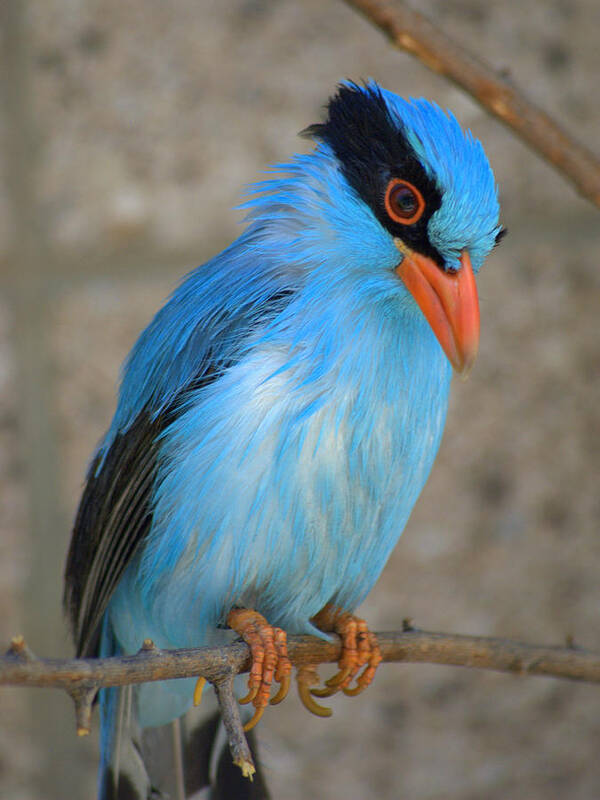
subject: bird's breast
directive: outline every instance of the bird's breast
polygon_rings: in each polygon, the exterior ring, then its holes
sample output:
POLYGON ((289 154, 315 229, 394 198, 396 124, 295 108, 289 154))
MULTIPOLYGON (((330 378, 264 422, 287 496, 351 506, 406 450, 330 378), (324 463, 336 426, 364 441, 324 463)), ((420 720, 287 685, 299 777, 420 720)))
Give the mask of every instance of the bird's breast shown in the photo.
POLYGON ((290 358, 289 347, 264 344, 202 392, 165 435, 161 469, 155 498, 153 527, 142 556, 142 582, 146 605, 154 605, 168 630, 171 616, 186 606, 191 612, 190 639, 198 642, 198 626, 216 624, 233 604, 256 607, 274 623, 299 632, 309 630, 308 620, 330 601, 353 609, 372 587, 398 538, 430 470, 440 440, 446 410, 448 376, 444 370, 412 370, 402 362, 393 376, 387 364, 376 365, 372 357, 356 370, 319 371, 304 358, 290 358))

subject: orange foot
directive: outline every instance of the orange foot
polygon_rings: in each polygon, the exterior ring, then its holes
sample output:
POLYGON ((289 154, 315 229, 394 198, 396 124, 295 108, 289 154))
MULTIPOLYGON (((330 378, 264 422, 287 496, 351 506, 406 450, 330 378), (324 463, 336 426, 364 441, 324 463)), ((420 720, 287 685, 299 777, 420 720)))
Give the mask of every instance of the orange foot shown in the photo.
POLYGON ((275 704, 279 703, 287 696, 291 678, 291 663, 288 656, 286 633, 282 629, 271 626, 261 614, 252 610, 242 609, 232 609, 227 618, 227 625, 238 633, 251 649, 252 664, 248 682, 249 693, 239 701, 242 705, 252 702, 256 710, 251 720, 243 727, 247 731, 256 725, 262 716, 268 703, 275 704), (273 678, 280 684, 277 694, 269 700, 273 678))
POLYGON ((365 621, 328 604, 311 620, 321 631, 338 633, 342 640, 342 653, 338 662, 339 672, 326 681, 324 687, 320 689, 310 688, 319 682, 315 667, 311 666, 299 669, 297 678, 300 697, 303 703, 311 712, 321 716, 330 716, 331 710, 316 703, 311 696, 324 697, 331 696, 341 689, 346 695, 355 696, 369 686, 382 659, 380 650, 375 635, 369 631, 365 621), (365 668, 358 676, 354 687, 350 688, 351 683, 363 667, 365 668))

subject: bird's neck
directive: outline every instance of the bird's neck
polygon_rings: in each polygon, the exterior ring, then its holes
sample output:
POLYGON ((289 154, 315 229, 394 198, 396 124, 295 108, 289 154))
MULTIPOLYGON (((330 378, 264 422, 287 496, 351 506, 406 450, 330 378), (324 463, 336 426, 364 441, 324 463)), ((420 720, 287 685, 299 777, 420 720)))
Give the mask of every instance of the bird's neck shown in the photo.
POLYGON ((338 292, 330 291, 325 298, 313 292, 291 304, 277 326, 286 338, 290 353, 289 364, 297 391, 312 395, 319 391, 351 395, 366 413, 383 405, 423 408, 426 403, 447 406, 451 368, 426 320, 413 303, 392 296, 375 301, 368 297, 358 299, 342 287, 338 292))

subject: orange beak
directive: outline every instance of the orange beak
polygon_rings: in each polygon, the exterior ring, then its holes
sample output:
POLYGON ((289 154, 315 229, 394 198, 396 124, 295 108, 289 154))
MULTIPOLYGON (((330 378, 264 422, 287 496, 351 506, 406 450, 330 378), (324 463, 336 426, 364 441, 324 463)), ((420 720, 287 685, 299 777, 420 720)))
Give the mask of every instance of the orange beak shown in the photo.
POLYGON ((478 351, 480 322, 478 295, 470 258, 467 250, 463 251, 460 258, 461 268, 455 273, 444 272, 433 260, 409 249, 402 241, 395 241, 404 258, 395 271, 415 300, 431 327, 450 362, 458 374, 466 378, 472 367, 478 351))

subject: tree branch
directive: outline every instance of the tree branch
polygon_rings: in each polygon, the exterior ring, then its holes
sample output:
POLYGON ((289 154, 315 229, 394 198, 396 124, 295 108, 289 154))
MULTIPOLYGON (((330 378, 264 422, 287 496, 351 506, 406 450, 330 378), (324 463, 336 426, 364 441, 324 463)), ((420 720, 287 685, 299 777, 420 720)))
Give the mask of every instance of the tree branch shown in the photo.
POLYGON ((600 207, 600 162, 593 153, 577 142, 548 115, 529 100, 516 88, 505 74, 496 71, 484 61, 479 59, 445 34, 424 16, 399 0, 394 5, 380 0, 344 0, 349 5, 356 9, 387 36, 395 46, 415 56, 433 71, 444 76, 471 95, 479 104, 498 118, 536 152, 544 158, 569 180, 583 197, 600 207))
MULTIPOLYGON (((234 760, 248 776, 254 771, 251 755, 244 736, 233 691, 233 677, 238 673, 248 671, 250 667, 249 649, 244 642, 235 642, 229 646, 161 651, 148 639, 136 655, 94 659, 38 659, 27 647, 23 637, 15 637, 6 655, 0 658, 0 685, 51 687, 64 689, 74 699, 78 735, 89 733, 93 699, 100 688, 160 680, 203 676, 215 686, 234 760)), ((566 647, 533 645, 498 638, 436 633, 416 630, 406 623, 403 632, 384 632, 376 634, 384 661, 391 662, 444 664, 531 675, 541 675, 600 684, 600 654, 584 650, 569 643, 566 647)), ((290 636, 288 642, 289 657, 295 666, 337 662, 341 654, 340 639, 334 635, 330 643, 310 636, 290 636)))

